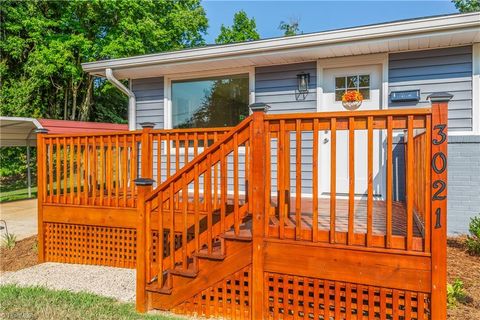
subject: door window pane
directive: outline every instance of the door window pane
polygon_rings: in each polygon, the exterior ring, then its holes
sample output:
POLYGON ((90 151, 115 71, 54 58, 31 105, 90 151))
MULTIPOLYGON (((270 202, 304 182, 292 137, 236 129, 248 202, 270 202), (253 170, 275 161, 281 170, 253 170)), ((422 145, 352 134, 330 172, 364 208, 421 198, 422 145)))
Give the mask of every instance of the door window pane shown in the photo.
POLYGON ((173 128, 196 128, 215 127, 234 126, 249 115, 249 85, 248 74, 213 78, 172 82, 172 124, 173 128))
POLYGON ((370 99, 370 75, 351 75, 353 76, 341 77, 335 77, 335 101, 342 101, 342 95, 348 90, 356 90, 362 93, 364 99, 366 100, 370 99))

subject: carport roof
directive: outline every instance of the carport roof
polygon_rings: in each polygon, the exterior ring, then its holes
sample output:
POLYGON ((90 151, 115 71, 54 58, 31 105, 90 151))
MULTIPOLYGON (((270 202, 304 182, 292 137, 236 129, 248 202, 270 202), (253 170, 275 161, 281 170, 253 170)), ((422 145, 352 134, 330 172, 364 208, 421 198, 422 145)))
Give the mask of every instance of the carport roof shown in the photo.
POLYGON ((127 131, 129 127, 125 124, 119 124, 92 122, 71 121, 65 120, 41 119, 18 117, 6 117, 0 116, 0 147, 17 146, 27 146, 27 144, 33 146, 36 140, 35 129, 47 129, 49 134, 64 134, 87 133, 115 131, 127 131))

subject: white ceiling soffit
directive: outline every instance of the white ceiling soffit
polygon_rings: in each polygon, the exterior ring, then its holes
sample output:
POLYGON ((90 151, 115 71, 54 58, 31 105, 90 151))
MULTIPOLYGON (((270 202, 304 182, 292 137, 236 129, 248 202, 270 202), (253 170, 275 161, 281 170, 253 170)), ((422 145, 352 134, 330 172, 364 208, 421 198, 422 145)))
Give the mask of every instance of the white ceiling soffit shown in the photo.
POLYGON ((459 14, 401 21, 308 34, 224 45, 210 46, 185 50, 86 63, 81 65, 85 71, 98 76, 104 76, 105 68, 112 68, 117 78, 131 78, 150 77, 169 74, 217 69, 300 62, 322 58, 388 52, 416 50, 463 45, 480 42, 480 11, 475 13, 459 14))
POLYGON ((6 117, 0 116, 0 147, 21 146, 26 146, 28 141, 31 146, 35 146, 36 136, 33 130, 43 128, 37 119, 30 118, 14 117, 6 117))

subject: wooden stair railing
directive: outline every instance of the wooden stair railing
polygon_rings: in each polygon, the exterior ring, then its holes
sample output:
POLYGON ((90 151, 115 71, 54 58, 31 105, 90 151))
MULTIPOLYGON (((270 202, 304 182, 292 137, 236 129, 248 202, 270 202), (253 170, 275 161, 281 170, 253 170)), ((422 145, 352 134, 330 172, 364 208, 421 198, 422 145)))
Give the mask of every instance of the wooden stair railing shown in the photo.
MULTIPOLYGON (((139 193, 139 215, 145 230, 144 239, 144 252, 141 251, 143 241, 138 249, 137 269, 145 267, 140 273, 143 279, 136 278, 141 288, 137 288, 137 307, 143 311, 146 299, 138 292, 148 290, 167 294, 171 292, 172 276, 196 277, 197 271, 197 258, 220 259, 224 256, 223 237, 249 241, 251 235, 246 217, 248 212, 250 180, 249 160, 251 116, 242 122, 149 193, 147 189, 139 193), (244 181, 243 187, 240 184, 242 170, 244 181)), ((146 168, 141 174, 147 174, 150 168, 146 168)))

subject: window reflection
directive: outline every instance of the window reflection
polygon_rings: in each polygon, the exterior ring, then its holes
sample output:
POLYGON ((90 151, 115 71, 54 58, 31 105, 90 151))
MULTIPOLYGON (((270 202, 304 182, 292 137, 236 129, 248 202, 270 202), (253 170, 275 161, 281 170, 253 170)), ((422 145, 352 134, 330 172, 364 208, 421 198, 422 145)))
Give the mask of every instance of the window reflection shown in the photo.
POLYGON ((172 124, 173 128, 196 128, 215 127, 234 126, 248 116, 249 88, 248 74, 231 76, 203 79, 172 82, 172 124))

